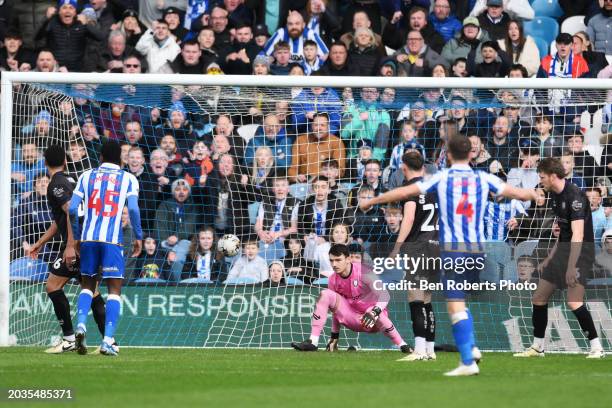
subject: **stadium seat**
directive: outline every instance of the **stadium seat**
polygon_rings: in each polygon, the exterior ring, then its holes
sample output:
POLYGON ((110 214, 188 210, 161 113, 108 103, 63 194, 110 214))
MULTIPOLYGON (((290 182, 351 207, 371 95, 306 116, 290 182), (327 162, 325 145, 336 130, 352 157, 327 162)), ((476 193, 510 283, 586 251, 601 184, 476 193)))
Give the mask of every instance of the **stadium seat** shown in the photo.
MULTIPOLYGON (((556 20, 550 17, 542 16, 536 16, 533 20, 525 22, 524 25, 525 34, 531 35, 533 37, 539 37, 543 39, 547 43, 546 48, 548 47, 548 44, 556 38, 559 32, 559 26, 556 20)), ((542 51, 538 45, 542 56, 548 55, 548 52, 542 54, 542 51)))
POLYGON ((256 124, 248 124, 250 125, 245 125, 240 127, 237 129, 237 133, 242 137, 246 144, 247 143, 254 137, 254 136, 256 132, 260 125, 256 124))
POLYGON ((154 278, 140 278, 133 281, 136 283, 166 283, 167 281, 162 279, 154 278))
POLYGON ((328 278, 319 278, 313 282, 313 285, 327 286, 328 284, 328 278))
POLYGON ((538 48, 540 55, 543 59, 543 57, 549 54, 549 43, 545 40, 543 38, 537 37, 533 37, 534 41, 536 44, 538 48))
POLYGON ((193 284, 210 284, 214 282, 208 279, 198 278, 188 278, 190 279, 185 279, 180 281, 180 283, 193 284))
POLYGON ((256 279, 252 277, 239 277, 237 278, 225 281, 226 286, 227 285, 238 285, 255 284, 260 282, 256 279))
POLYGON ((515 246, 514 251, 514 257, 515 261, 518 257, 525 255, 528 256, 532 256, 534 251, 536 248, 538 244, 538 240, 527 240, 522 242, 515 246))
POLYGON ((536 16, 536 19, 541 16, 551 17, 556 19, 564 15, 564 12, 561 8, 557 0, 534 0, 531 4, 536 16))
POLYGON ((289 190, 290 193, 293 197, 302 201, 303 201, 307 198, 309 188, 307 183, 298 183, 290 185, 289 190))
POLYGON ((253 226, 256 222, 257 214, 259 210, 260 204, 260 202, 255 202, 250 204, 249 205, 248 207, 249 219, 250 222, 253 226))
POLYGON ((289 276, 291 277, 286 277, 285 280, 286 284, 289 285, 299 286, 304 285, 303 281, 297 278, 293 277, 289 276))
POLYGON ((585 16, 573 16, 564 20, 561 25, 561 32, 568 33, 572 35, 580 31, 586 31, 587 27, 584 23, 585 16))
POLYGON ((9 280, 28 280, 34 282, 42 282, 46 281, 48 274, 48 265, 46 262, 39 260, 34 260, 28 257, 22 257, 11 262, 9 269, 9 280))

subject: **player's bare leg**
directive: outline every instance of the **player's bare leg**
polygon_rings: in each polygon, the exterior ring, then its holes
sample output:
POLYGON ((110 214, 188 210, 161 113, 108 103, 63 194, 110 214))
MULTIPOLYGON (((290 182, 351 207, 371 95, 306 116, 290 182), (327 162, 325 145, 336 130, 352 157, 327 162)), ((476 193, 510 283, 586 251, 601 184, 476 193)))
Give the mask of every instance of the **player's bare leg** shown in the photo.
POLYGON ((556 285, 544 279, 540 279, 537 288, 532 297, 532 316, 533 334, 534 336, 532 345, 522 352, 516 353, 513 356, 523 358, 534 357, 544 357, 545 339, 545 333, 548 320, 548 301, 556 288, 556 285))

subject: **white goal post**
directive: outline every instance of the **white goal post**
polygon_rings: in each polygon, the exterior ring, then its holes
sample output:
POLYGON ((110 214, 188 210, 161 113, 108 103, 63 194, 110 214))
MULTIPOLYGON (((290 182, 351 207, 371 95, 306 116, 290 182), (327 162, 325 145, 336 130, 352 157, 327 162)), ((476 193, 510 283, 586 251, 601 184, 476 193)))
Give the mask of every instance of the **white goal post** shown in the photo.
POLYGON ((405 89, 441 88, 450 89, 529 89, 538 90, 563 89, 597 91, 612 91, 612 79, 562 79, 558 78, 544 79, 528 78, 524 79, 492 78, 458 78, 362 77, 242 76, 215 75, 121 74, 69 73, 3 72, 1 79, 0 150, 0 264, 2 268, 0 275, 0 347, 12 344, 9 337, 10 298, 9 267, 11 260, 11 222, 11 165, 13 149, 13 85, 18 84, 64 84, 69 85, 86 84, 193 86, 274 87, 306 87, 361 88, 365 87, 405 89))

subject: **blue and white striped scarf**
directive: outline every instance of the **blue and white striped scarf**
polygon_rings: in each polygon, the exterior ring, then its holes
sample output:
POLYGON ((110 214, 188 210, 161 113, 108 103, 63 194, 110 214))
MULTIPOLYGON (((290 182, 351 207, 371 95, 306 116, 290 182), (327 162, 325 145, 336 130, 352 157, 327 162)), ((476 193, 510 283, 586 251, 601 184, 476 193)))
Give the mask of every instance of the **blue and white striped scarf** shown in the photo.
POLYGON ((210 4, 210 0, 188 0, 188 5, 184 20, 184 28, 191 31, 191 26, 192 22, 207 11, 208 11, 210 4))

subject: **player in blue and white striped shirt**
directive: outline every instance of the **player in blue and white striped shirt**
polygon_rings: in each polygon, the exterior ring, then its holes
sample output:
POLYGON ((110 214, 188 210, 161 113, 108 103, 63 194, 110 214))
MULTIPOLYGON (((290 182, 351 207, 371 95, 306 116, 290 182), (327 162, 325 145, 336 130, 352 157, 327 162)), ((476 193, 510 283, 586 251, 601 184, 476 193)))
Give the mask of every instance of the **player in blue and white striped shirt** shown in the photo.
POLYGON ((291 61, 296 62, 302 62, 304 55, 303 51, 304 43, 307 40, 312 40, 317 44, 318 50, 318 56, 324 61, 327 57, 329 50, 325 43, 316 32, 305 27, 305 23, 301 14, 295 11, 291 11, 287 19, 287 26, 278 29, 265 44, 264 49, 265 54, 269 56, 273 54, 275 44, 280 41, 288 43, 290 47, 291 61))
POLYGON ((507 241, 508 235, 510 230, 508 226, 508 222, 519 214, 526 215, 526 210, 522 202, 515 200, 511 200, 508 202, 495 202, 489 201, 486 206, 484 222, 485 226, 485 236, 488 242, 503 242, 507 241))
POLYGON ((121 303, 120 295, 124 269, 121 218, 123 210, 127 202, 130 220, 136 238, 134 245, 132 257, 139 256, 142 246, 142 233, 138 203, 139 186, 136 177, 120 168, 121 158, 121 146, 115 141, 110 141, 101 146, 101 167, 87 171, 80 176, 72 197, 69 210, 74 237, 80 237, 80 246, 82 289, 77 302, 77 311, 78 323, 75 335, 77 352, 82 355, 87 353, 85 338, 87 317, 96 285, 96 276, 100 267, 102 271, 102 278, 106 281, 109 294, 107 298, 104 338, 99 352, 106 355, 117 355, 117 350, 113 345, 113 337, 119 318, 121 303), (78 219, 78 206, 84 201, 85 212, 82 233, 78 219))
POLYGON ((472 317, 465 304, 465 293, 450 286, 455 282, 475 283, 478 277, 471 272, 484 266, 483 244, 486 240, 484 232, 484 218, 489 192, 506 197, 526 201, 535 200, 536 194, 534 190, 521 189, 505 184, 497 177, 487 173, 472 170, 468 164, 471 147, 469 139, 464 136, 455 136, 447 142, 449 160, 452 166, 437 173, 428 180, 395 189, 359 204, 364 211, 374 205, 402 201, 414 196, 436 191, 439 205, 439 234, 443 267, 452 259, 453 269, 443 269, 442 277, 456 344, 461 356, 461 365, 444 375, 457 376, 474 375, 479 373, 477 362, 481 355, 475 345, 472 317), (464 271, 459 270, 459 261, 463 261, 464 271), (473 268, 467 268, 468 262, 472 264, 473 268))

